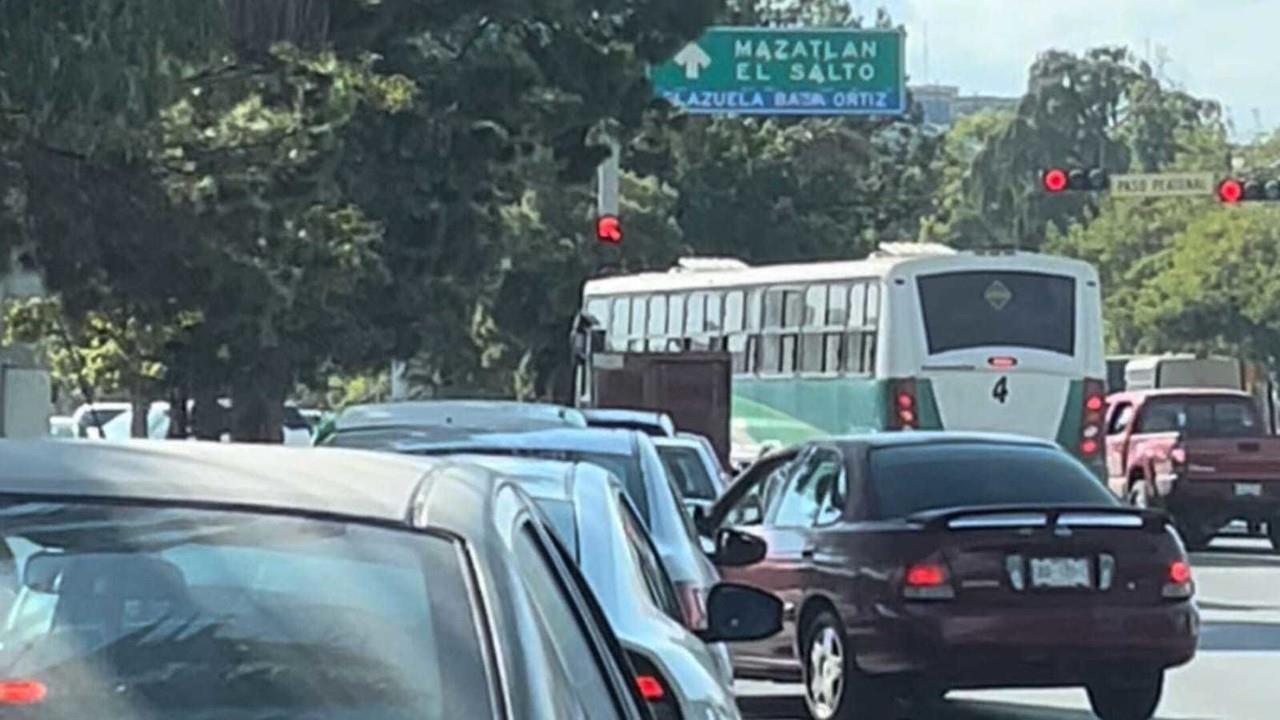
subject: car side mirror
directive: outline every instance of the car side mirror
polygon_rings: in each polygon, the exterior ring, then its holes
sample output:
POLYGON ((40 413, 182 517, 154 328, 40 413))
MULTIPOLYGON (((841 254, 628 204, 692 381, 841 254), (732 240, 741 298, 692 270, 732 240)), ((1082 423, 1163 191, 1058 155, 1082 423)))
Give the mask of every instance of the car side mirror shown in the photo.
POLYGON ((764 639, 777 634, 782 628, 783 602, 772 594, 749 586, 727 583, 721 583, 712 588, 707 599, 707 628, 698 634, 706 642, 738 642, 764 639))
POLYGON ((714 563, 719 566, 726 567, 742 567, 756 564, 765 558, 768 548, 766 541, 748 533, 732 528, 721 528, 716 536, 714 563))
POLYGON ((60 575, 67 565, 69 556, 59 553, 52 553, 42 550, 33 554, 26 560, 22 574, 22 583, 33 591, 47 594, 53 593, 60 575))

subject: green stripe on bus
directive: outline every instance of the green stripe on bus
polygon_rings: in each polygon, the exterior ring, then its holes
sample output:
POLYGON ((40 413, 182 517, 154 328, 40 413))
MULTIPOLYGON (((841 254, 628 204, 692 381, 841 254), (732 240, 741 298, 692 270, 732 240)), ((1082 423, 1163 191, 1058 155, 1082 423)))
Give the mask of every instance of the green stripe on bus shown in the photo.
POLYGON ((739 428, 756 442, 773 441, 783 443, 791 443, 828 435, 844 435, 879 431, 883 429, 887 411, 888 384, 884 381, 867 378, 735 378, 733 384, 733 414, 735 429, 739 428))

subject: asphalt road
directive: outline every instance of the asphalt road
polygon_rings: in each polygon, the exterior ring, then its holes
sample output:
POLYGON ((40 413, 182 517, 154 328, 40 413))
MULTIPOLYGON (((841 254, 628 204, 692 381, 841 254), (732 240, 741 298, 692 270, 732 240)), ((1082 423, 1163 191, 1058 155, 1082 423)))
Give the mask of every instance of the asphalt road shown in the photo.
MULTIPOLYGON (((1274 555, 1265 541, 1240 538, 1217 539, 1209 551, 1192 556, 1203 622, 1201 646, 1194 662, 1169 674, 1163 701, 1156 716, 1160 720, 1275 720, 1280 717, 1280 556, 1274 555)), ((910 720, 1089 720, 1093 717, 1083 690, 953 692, 941 709, 910 720)), ((775 720, 800 720, 806 718, 798 686, 743 682, 739 684, 740 705, 748 717, 775 720)))

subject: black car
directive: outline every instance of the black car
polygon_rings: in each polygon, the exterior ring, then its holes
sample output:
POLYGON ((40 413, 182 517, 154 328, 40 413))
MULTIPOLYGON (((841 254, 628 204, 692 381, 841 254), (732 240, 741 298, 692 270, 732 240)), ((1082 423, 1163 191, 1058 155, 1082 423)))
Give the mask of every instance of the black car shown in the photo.
POLYGON ((130 720, 242 718, 324 718, 374 720, 480 718, 646 718, 626 657, 573 564, 520 484, 473 465, 343 451, 187 443, 122 445, 0 442, 0 616, 9 618, 0 631, 0 714, 7 718, 83 718, 88 707, 96 717, 130 720))

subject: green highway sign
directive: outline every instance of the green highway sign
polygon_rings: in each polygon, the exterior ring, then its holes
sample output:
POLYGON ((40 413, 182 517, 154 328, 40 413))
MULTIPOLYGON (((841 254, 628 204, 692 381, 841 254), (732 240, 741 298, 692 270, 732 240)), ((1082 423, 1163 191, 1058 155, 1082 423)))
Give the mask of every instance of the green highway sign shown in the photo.
POLYGON ((800 115, 897 115, 906 112, 905 65, 905 37, 900 30, 754 28, 750 27, 712 27, 697 41, 687 44, 666 62, 650 68, 650 77, 658 94, 690 113, 709 114, 800 115))

